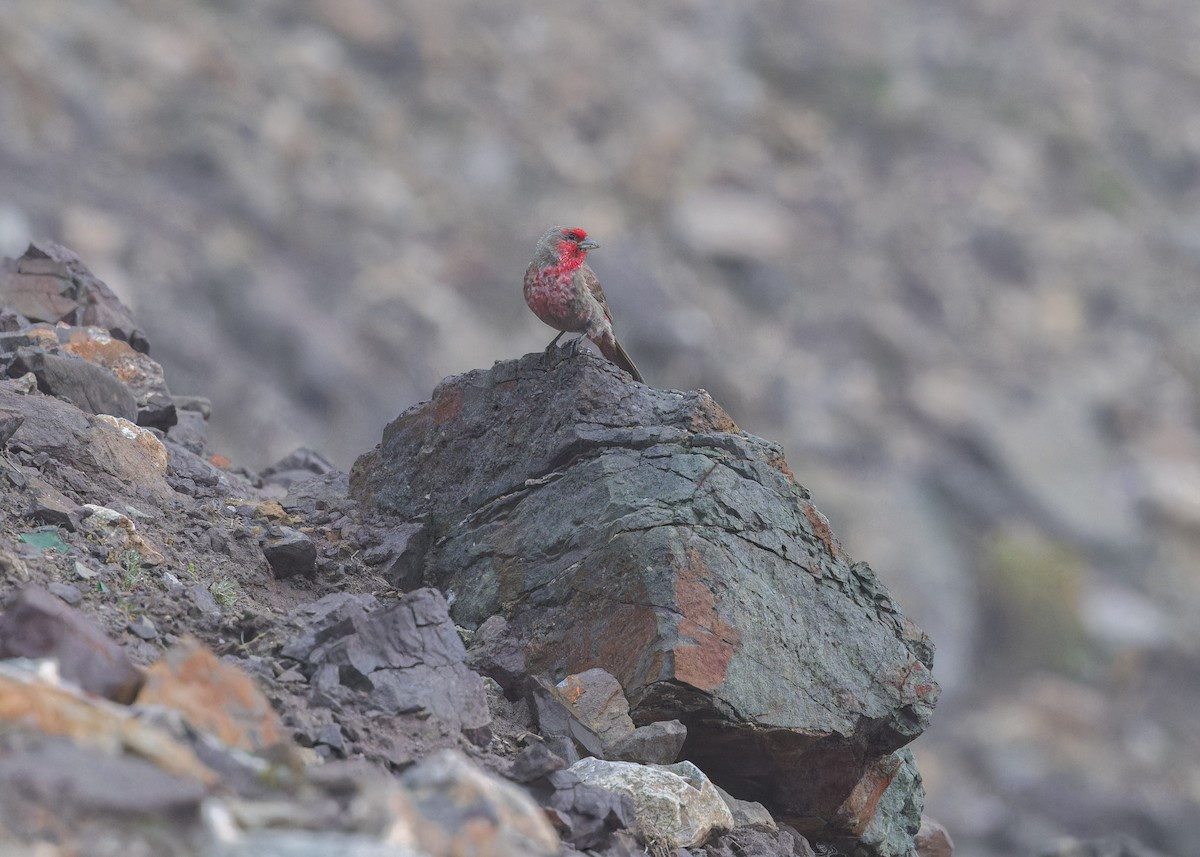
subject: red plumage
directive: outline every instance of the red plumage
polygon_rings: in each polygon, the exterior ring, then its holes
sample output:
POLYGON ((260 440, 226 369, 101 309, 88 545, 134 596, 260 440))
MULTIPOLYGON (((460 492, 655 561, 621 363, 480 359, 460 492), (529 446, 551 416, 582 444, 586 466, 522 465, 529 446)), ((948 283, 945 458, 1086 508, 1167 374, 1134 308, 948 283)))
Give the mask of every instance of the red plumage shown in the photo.
POLYGON ((547 348, 553 347, 564 332, 580 333, 596 344, 605 357, 630 374, 636 382, 644 380, 636 366, 615 337, 611 313, 598 278, 585 261, 587 251, 599 246, 580 228, 552 227, 540 238, 524 278, 524 293, 527 304, 539 319, 560 332, 547 348))

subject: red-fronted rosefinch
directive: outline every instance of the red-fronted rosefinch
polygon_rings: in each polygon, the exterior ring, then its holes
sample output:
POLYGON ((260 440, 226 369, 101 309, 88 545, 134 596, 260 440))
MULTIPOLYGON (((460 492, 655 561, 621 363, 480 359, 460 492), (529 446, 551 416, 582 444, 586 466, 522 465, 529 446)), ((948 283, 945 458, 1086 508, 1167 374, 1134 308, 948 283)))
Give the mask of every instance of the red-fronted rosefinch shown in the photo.
POLYGON ((524 278, 524 293, 527 304, 539 319, 560 332, 547 347, 548 352, 566 332, 580 333, 596 344, 605 357, 630 374, 636 382, 644 380, 636 366, 615 337, 611 314, 598 278, 585 261, 587 252, 599 246, 582 228, 552 227, 539 240, 524 278))

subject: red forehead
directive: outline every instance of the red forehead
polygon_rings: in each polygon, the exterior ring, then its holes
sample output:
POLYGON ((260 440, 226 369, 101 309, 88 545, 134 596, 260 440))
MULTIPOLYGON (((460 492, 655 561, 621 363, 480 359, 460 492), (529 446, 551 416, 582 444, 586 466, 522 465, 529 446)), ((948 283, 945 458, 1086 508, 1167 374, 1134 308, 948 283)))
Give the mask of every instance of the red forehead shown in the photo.
POLYGON ((579 241, 586 239, 587 233, 583 229, 577 228, 566 228, 562 230, 564 237, 572 240, 579 241))

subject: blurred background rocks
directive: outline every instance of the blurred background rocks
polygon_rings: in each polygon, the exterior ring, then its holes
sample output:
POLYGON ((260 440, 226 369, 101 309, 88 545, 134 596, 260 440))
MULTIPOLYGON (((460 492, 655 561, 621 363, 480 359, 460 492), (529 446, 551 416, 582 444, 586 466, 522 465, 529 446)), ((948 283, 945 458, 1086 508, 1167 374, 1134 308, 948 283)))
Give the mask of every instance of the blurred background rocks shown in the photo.
POLYGON ((915 750, 930 793, 927 811, 951 829, 961 855, 1031 852, 1055 836, 1129 833, 1167 854, 1188 854, 1200 814, 1200 750, 1194 716, 1200 696, 1200 108, 1200 22, 1191 3, 866 0, 567 4, 394 0, 269 0, 247 5, 211 0, 0 0, 0 252, 15 257, 35 235, 68 245, 132 307, 176 391, 211 397, 214 447, 256 469, 303 444, 321 449, 342 469, 378 441, 383 425, 449 375, 542 348, 552 334, 522 304, 519 283, 536 237, 552 222, 583 226, 604 246, 593 255, 624 343, 655 387, 707 388, 747 430, 784 443, 791 465, 855 556, 868 560, 935 643, 944 703, 915 750))

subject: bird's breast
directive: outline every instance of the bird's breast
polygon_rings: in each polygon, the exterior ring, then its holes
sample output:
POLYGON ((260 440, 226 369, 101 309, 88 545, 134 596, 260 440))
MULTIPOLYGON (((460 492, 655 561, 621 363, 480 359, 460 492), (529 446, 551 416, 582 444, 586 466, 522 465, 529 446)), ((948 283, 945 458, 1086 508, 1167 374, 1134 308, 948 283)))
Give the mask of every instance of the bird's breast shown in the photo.
POLYGON ((526 278, 524 286, 524 294, 528 306, 541 320, 557 329, 570 331, 582 330, 578 295, 569 278, 539 276, 535 275, 526 278))

